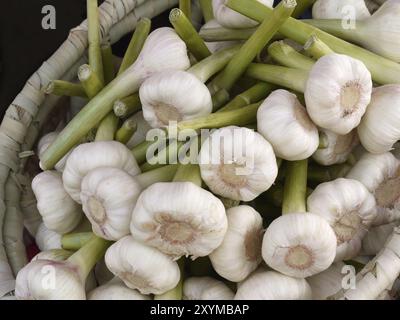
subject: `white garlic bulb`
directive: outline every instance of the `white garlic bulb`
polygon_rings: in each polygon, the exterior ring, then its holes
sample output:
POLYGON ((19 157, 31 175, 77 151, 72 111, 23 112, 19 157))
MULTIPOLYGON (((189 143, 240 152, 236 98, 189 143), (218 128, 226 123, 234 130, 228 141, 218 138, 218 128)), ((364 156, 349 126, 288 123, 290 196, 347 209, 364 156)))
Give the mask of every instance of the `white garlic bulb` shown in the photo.
POLYGON ((172 183, 156 183, 142 192, 133 211, 130 229, 134 238, 177 258, 190 255, 194 258, 208 255, 221 244, 227 229, 227 219, 224 206, 220 200, 211 193, 190 182, 174 182, 172 183))
POLYGON ((359 252, 361 248, 361 242, 376 216, 376 204, 373 196, 361 182, 351 179, 340 178, 333 181, 320 184, 307 199, 307 206, 309 211, 325 219, 330 225, 334 231, 337 239, 337 249, 335 261, 354 258, 359 252))
POLYGON ((337 134, 345 135, 358 126, 361 120, 371 99, 372 85, 371 74, 362 62, 351 57, 334 53, 322 57, 316 63, 311 70, 306 84, 305 93, 305 99, 308 113, 315 124, 322 128, 327 129, 337 134))
POLYGON ((306 110, 301 104, 295 95, 289 91, 280 89, 273 92, 266 98, 258 110, 257 115, 257 129, 273 146, 276 156, 283 159, 291 161, 301 160, 309 158, 317 149, 319 145, 319 139, 318 130, 309 117, 306 110))
POLYGON ((310 213, 288 213, 274 220, 268 227, 263 238, 262 251, 262 256, 267 265, 276 270, 286 275, 298 278, 305 278, 326 270, 332 263, 335 257, 336 251, 336 237, 334 232, 326 220, 317 215, 310 213))
POLYGON ((278 170, 277 164, 274 152, 269 142, 256 132, 250 129, 230 126, 215 131, 206 139, 201 148, 199 155, 199 162, 202 178, 213 193, 233 200, 250 201, 254 199, 263 192, 269 189, 276 179, 278 170))
MULTIPOLYGON (((43 154, 47 149, 50 145, 50 144, 54 142, 57 137, 58 137, 59 133, 59 132, 54 131, 56 132, 51 132, 43 136, 39 141, 37 147, 37 155, 40 160, 43 154)), ((63 171, 65 167, 66 161, 71 151, 69 151, 62 159, 58 161, 56 165, 54 167, 57 171, 61 172, 63 171)))
POLYGON ((185 279, 183 287, 183 299, 186 300, 232 300, 234 296, 233 292, 227 285, 222 282, 210 277, 204 276, 206 277, 192 277, 185 279))
POLYGON ((61 174, 56 171, 44 171, 36 176, 32 181, 32 189, 37 200, 37 207, 45 225, 48 229, 61 234, 67 233, 71 231, 80 223, 82 216, 82 212, 80 207, 69 195, 64 188, 61 174))
POLYGON ((139 174, 140 170, 134 157, 130 150, 124 145, 115 141, 97 141, 99 142, 94 142, 82 144, 75 148, 68 158, 62 178, 63 178, 64 188, 68 193, 76 202, 80 203, 81 184, 83 179, 89 171, 99 167, 112 167, 121 169, 133 176, 139 174))
POLYGON ((359 145, 359 138, 358 140, 357 130, 353 130, 349 133, 345 135, 338 135, 328 130, 322 129, 320 134, 326 137, 327 144, 326 148, 322 148, 317 150, 312 156, 315 161, 320 164, 325 166, 329 166, 334 164, 338 164, 345 163, 348 159, 355 147, 359 145))
POLYGON ((385 224, 377 226, 371 228, 363 239, 361 252, 363 255, 367 255, 372 256, 377 254, 384 246, 387 240, 393 232, 394 228, 400 223, 396 222, 396 223, 392 222, 392 223, 385 224))
MULTIPOLYGON (((213 12, 216 20, 223 26, 229 28, 247 28, 255 26, 259 23, 249 18, 242 15, 226 6, 227 0, 212 0, 213 12)), ((272 8, 274 0, 256 0, 266 6, 272 8)))
POLYGON ((89 172, 82 180, 80 196, 84 212, 91 223, 93 232, 98 236, 105 239, 116 241, 129 234, 129 224, 131 219, 131 215, 141 191, 141 187, 132 176, 120 169, 109 167, 100 167, 89 172))
POLYGON ((400 85, 386 85, 380 87, 374 88, 371 101, 358 129, 358 134, 362 144, 369 152, 378 154, 390 151, 395 143, 400 139, 400 117, 397 106, 400 104, 400 85))
POLYGON ((376 226, 399 220, 400 218, 400 161, 388 152, 378 155, 367 153, 364 154, 347 175, 348 178, 360 181, 375 197, 377 209, 377 215, 372 224, 376 226))
POLYGON ((260 271, 254 273, 238 286, 237 292, 235 296, 235 300, 311 300, 312 296, 311 288, 305 279, 293 278, 274 271, 260 271))
POLYGON ((243 206, 234 207, 227 210, 228 228, 222 244, 209 255, 213 267, 218 274, 226 279, 235 282, 243 281, 248 275, 254 271, 262 260, 261 249, 263 234, 263 223, 261 215, 250 206, 242 205, 243 206))
POLYGON ((46 228, 45 224, 41 223, 38 228, 37 232, 35 236, 35 241, 37 245, 41 251, 46 251, 54 249, 61 249, 62 245, 61 244, 61 235, 57 233, 46 228))
POLYGON ((143 295, 136 290, 128 288, 119 278, 116 277, 111 280, 105 284, 98 287, 88 293, 87 298, 89 300, 150 300, 149 296, 143 295))
POLYGON ((135 240, 130 236, 126 236, 110 246, 105 255, 105 261, 108 268, 111 272, 122 280, 126 286, 132 289, 136 289, 143 294, 162 294, 174 288, 178 283, 180 279, 180 272, 178 264, 170 259, 169 257, 156 249, 145 245, 135 240))
POLYGON ((145 119, 151 127, 156 128, 168 126, 170 121, 178 122, 184 120, 188 120, 208 115, 212 112, 212 102, 211 95, 206 85, 202 82, 194 75, 188 72, 176 70, 164 70, 166 71, 154 74, 145 81, 140 88, 139 94, 142 103, 143 115, 145 119))
MULTIPOLYGON (((228 48, 237 44, 241 42, 237 41, 216 41, 214 42, 205 42, 206 45, 212 54, 223 49, 228 48)), ((200 34, 202 30, 204 30, 216 28, 220 28, 221 26, 216 19, 212 19, 206 23, 201 27, 200 32, 200 34)))
POLYGON ((352 19, 361 20, 370 17, 371 15, 364 1, 365 0, 317 0, 313 6, 312 11, 312 15, 314 19, 343 19, 351 15, 352 19))
POLYGON ((152 129, 150 125, 145 120, 143 116, 143 112, 141 111, 139 112, 138 112, 133 116, 131 118, 136 124, 137 125, 137 129, 133 136, 131 138, 126 144, 126 145, 128 149, 132 149, 133 148, 141 143, 146 140, 146 136, 148 131, 152 129))

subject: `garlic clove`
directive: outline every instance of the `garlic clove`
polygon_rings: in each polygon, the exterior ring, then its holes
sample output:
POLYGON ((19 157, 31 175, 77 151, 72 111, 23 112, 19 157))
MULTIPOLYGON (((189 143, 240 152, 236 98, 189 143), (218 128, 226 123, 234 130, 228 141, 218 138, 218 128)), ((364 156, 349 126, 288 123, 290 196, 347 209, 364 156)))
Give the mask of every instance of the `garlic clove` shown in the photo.
POLYGON ((276 90, 269 95, 264 101, 258 110, 257 117, 257 129, 272 145, 277 157, 287 160, 292 161, 307 159, 317 150, 319 143, 319 139, 318 130, 309 117, 306 110, 301 104, 295 95, 285 90, 276 90))
POLYGON ((37 232, 35 236, 35 241, 37 245, 41 251, 46 251, 54 249, 60 249, 62 248, 61 241, 61 235, 57 233, 46 228, 45 224, 41 223, 38 228, 37 232))
POLYGON ((357 20, 362 20, 367 18, 371 16, 371 15, 364 1, 365 0, 317 0, 314 4, 312 10, 312 15, 314 19, 344 19, 350 15, 348 14, 352 14, 352 17, 357 20))
POLYGON ((298 278, 305 278, 326 270, 332 263, 335 257, 336 249, 336 237, 334 232, 325 219, 317 215, 310 213, 291 213, 283 215, 272 222, 268 227, 263 238, 262 251, 262 256, 267 265, 276 270, 286 275, 298 278))
MULTIPOLYGON (((39 158, 39 160, 50 145, 52 143, 55 141, 59 134, 59 132, 54 131, 56 132, 51 132, 43 136, 39 141, 37 147, 37 154, 39 158)), ((64 172, 63 171, 65 167, 66 161, 71 151, 70 151, 60 160, 58 162, 55 166, 54 169, 60 172, 64 172)))
POLYGON ((276 179, 278 170, 276 158, 272 147, 269 142, 256 132, 250 129, 230 126, 215 131, 206 139, 201 148, 199 155, 199 162, 202 178, 213 193, 233 200, 250 201, 254 199, 263 192, 269 189, 276 179))
POLYGON ((306 84, 305 93, 305 99, 308 113, 315 124, 336 134, 345 135, 358 126, 361 120, 371 99, 372 85, 371 74, 362 62, 348 56, 334 53, 324 56, 317 61, 310 72, 309 78, 306 84))
POLYGON ((132 289, 136 289, 143 294, 162 294, 172 289, 178 284, 180 277, 180 272, 178 264, 170 259, 169 257, 156 249, 145 245, 135 240, 131 236, 127 236, 114 243, 107 251, 105 257, 105 261, 108 268, 111 272, 122 280, 126 286, 132 289))
POLYGON ((210 259, 214 269, 221 276, 233 282, 238 282, 243 280, 251 273, 255 270, 262 260, 261 249, 263 234, 263 223, 261 215, 250 206, 243 205, 227 210, 228 228, 223 241, 221 245, 210 254, 210 259))
POLYGON ((75 148, 68 158, 62 177, 65 189, 68 193, 76 202, 81 203, 80 197, 81 189, 81 184, 83 179, 89 171, 99 167, 112 167, 121 169, 133 176, 139 174, 140 170, 136 161, 130 150, 124 145, 115 141, 97 141, 99 142, 94 142, 82 144, 75 148))
POLYGON ((192 256, 192 258, 207 256, 221 244, 227 229, 227 220, 224 206, 220 200, 211 193, 190 182, 174 182, 172 183, 155 183, 141 193, 133 212, 130 227, 131 233, 135 239, 158 249, 163 252, 176 258, 183 256, 192 256))
POLYGON ((138 145, 146 140, 146 136, 148 131, 152 129, 150 125, 145 120, 143 116, 143 112, 141 111, 135 114, 131 119, 135 122, 137 126, 137 130, 131 138, 126 145, 128 149, 131 149, 138 145))
POLYGON ((32 181, 32 189, 37 200, 37 207, 45 225, 48 229, 61 234, 67 233, 73 230, 80 222, 82 218, 82 212, 80 207, 69 195, 64 188, 61 174, 56 171, 44 171, 36 176, 32 181))
POLYGON ((185 279, 183 287, 183 299, 186 300, 232 300, 234 296, 233 292, 227 285, 222 282, 210 277, 191 277, 186 279, 185 279))
POLYGON ((87 296, 88 300, 150 300, 149 296, 143 295, 136 290, 128 288, 123 282, 123 281, 118 278, 114 278, 105 284, 100 286, 89 292, 87 296))
POLYGON ((376 216, 376 204, 373 196, 361 182, 351 179, 340 178, 333 181, 320 184, 307 199, 307 206, 309 211, 321 217, 327 221, 334 231, 337 239, 337 247, 335 261, 354 258, 359 252, 361 248, 361 242, 376 216))

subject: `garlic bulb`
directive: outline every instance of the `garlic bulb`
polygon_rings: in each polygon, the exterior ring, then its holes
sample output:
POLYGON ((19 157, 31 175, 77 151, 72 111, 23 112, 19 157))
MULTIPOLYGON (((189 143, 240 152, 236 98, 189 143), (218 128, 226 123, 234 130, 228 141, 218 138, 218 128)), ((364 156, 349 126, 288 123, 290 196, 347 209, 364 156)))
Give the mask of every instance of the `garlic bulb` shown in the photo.
POLYGON ((308 278, 307 281, 311 287, 312 291, 313 300, 325 300, 329 297, 337 293, 342 287, 342 282, 345 275, 342 272, 345 265, 343 262, 337 262, 333 264, 332 263, 331 267, 320 273, 308 278))
POLYGON ((156 183, 142 192, 133 211, 130 229, 134 238, 177 258, 190 255, 193 259, 197 257, 207 256, 221 244, 227 229, 227 219, 224 206, 220 200, 211 193, 190 182, 175 182, 171 183, 156 183))
POLYGON ((213 193, 233 200, 250 201, 254 199, 263 192, 269 189, 276 179, 278 170, 277 164, 274 152, 269 142, 256 132, 250 129, 230 126, 215 131, 206 139, 201 148, 199 155, 199 162, 202 178, 213 193))
POLYGON ((89 171, 99 167, 112 167, 121 169, 133 176, 134 176, 141 172, 136 161, 130 150, 124 145, 115 141, 99 141, 95 142, 82 144, 75 148, 68 158, 63 175, 64 188, 68 193, 76 202, 81 203, 80 197, 81 189, 81 184, 83 179, 89 171))
POLYGON ((377 254, 385 245, 386 241, 393 232, 394 228, 398 225, 398 222, 392 223, 385 224, 371 228, 363 239, 362 244, 362 248, 361 253, 364 255, 368 255, 372 256, 377 254))
POLYGON ((262 260, 261 253, 261 249, 263 233, 263 223, 261 215, 250 206, 243 205, 227 210, 228 228, 223 241, 221 245, 210 254, 210 259, 214 269, 221 276, 231 281, 236 282, 244 280, 248 275, 254 271, 262 260))
POLYGON ((145 120, 143 116, 143 112, 141 111, 135 114, 131 119, 135 122, 137 126, 137 130, 131 138, 126 145, 128 149, 131 149, 146 140, 146 136, 148 131, 152 129, 150 125, 145 120))
MULTIPOLYGON (((50 132, 42 137, 39 141, 37 147, 37 154, 40 160, 43 154, 50 145, 56 139, 59 134, 59 132, 50 132)), ((69 151, 55 166, 55 170, 62 172, 64 169, 66 161, 70 153, 69 151)))
POLYGON ((116 241, 129 234, 129 224, 131 219, 131 215, 141 191, 140 185, 135 181, 133 177, 121 169, 109 167, 100 167, 89 172, 82 180, 80 196, 84 212, 91 223, 93 232, 98 236, 105 239, 116 241))
POLYGON ((36 176, 32 181, 32 189, 37 200, 37 207, 45 225, 48 229, 56 232, 62 234, 70 232, 80 223, 82 216, 82 212, 80 207, 69 195, 64 188, 61 174, 55 171, 44 171, 36 176))
POLYGON ((138 290, 143 294, 162 294, 172 289, 178 284, 180 277, 180 272, 178 264, 170 259, 169 257, 156 249, 145 245, 135 240, 131 236, 127 236, 114 243, 107 251, 105 257, 106 264, 109 270, 123 281, 127 287, 138 290))
POLYGON ((35 241, 37 245, 41 251, 46 251, 54 249, 61 249, 62 245, 61 244, 61 235, 57 233, 46 228, 45 224, 41 223, 38 228, 37 232, 35 236, 35 241))
POLYGON ((262 251, 262 255, 265 262, 272 268, 286 275, 298 278, 305 278, 326 270, 332 263, 335 257, 336 249, 336 237, 334 232, 325 219, 317 215, 310 213, 288 213, 274 220, 268 227, 263 238, 262 251))
MULTIPOLYGON (((225 27, 230 28, 247 28, 255 26, 259 23, 253 20, 242 15, 226 6, 227 0, 212 0, 213 11, 215 18, 218 22, 220 24, 225 27)), ((256 0, 266 6, 272 8, 274 0, 256 0)))
POLYGON ((170 121, 177 121, 188 120, 207 115, 212 112, 212 102, 211 95, 207 87, 194 75, 188 72, 176 70, 164 70, 166 71, 154 74, 145 81, 140 88, 139 94, 142 103, 143 115, 146 121, 154 128, 168 126, 170 121))
MULTIPOLYGON (((205 42, 206 45, 212 54, 223 49, 230 47, 239 43, 239 41, 217 41, 213 42, 205 42)), ((216 19, 212 19, 206 23, 201 27, 200 32, 200 34, 202 30, 204 30, 216 28, 220 28, 221 26, 216 19)))
POLYGON ((119 278, 113 278, 112 280, 105 284, 98 287, 90 292, 89 292, 87 296, 88 300, 149 300, 149 297, 141 294, 136 290, 128 288, 119 278))
POLYGON ((396 159, 391 153, 388 152, 383 154, 377 155, 366 153, 364 154, 347 175, 348 178, 360 181, 375 197, 377 210, 377 215, 372 224, 376 226, 399 220, 400 218, 400 160, 396 159))
POLYGON ((185 279, 183 287, 183 299, 186 300, 233 300, 234 294, 228 286, 222 282, 210 277, 191 277, 186 279, 185 279))
POLYGON ((320 184, 307 199, 307 206, 309 211, 325 219, 330 225, 334 231, 337 239, 337 247, 335 261, 354 258, 359 252, 361 248, 361 242, 376 216, 376 203, 373 196, 361 182, 351 179, 340 178, 333 181, 320 184))
POLYGON ((345 135, 338 135, 328 130, 324 130, 322 129, 320 134, 326 137, 327 144, 327 148, 318 149, 312 156, 315 161, 320 164, 326 166, 337 164, 345 163, 348 159, 355 147, 359 145, 359 141, 357 133, 357 130, 353 130, 349 133, 345 135))
POLYGON ((317 149, 319 144, 319 139, 318 130, 309 117, 306 110, 301 104, 295 95, 285 90, 280 89, 271 93, 264 101, 258 110, 257 117, 257 129, 273 146, 276 156, 283 159, 291 161, 306 159, 310 157, 317 149))
POLYGON ((238 286, 238 289, 234 299, 237 300, 310 300, 312 296, 311 288, 305 279, 292 278, 274 271, 262 271, 254 273, 238 286))
POLYGON ((311 70, 306 84, 305 93, 305 99, 308 113, 315 124, 336 134, 345 135, 358 126, 361 120, 371 99, 372 85, 371 74, 362 62, 348 56, 334 53, 324 56, 318 60, 311 70))
POLYGON ((364 1, 365 0, 317 0, 313 6, 312 11, 312 15, 314 19, 344 19, 351 14, 351 18, 358 20, 362 20, 371 16, 371 15, 364 1))
POLYGON ((400 104, 400 85, 386 85, 380 87, 374 88, 371 101, 358 129, 358 135, 363 146, 371 153, 383 153, 391 150, 393 146, 400 138, 400 117, 397 106, 400 104))

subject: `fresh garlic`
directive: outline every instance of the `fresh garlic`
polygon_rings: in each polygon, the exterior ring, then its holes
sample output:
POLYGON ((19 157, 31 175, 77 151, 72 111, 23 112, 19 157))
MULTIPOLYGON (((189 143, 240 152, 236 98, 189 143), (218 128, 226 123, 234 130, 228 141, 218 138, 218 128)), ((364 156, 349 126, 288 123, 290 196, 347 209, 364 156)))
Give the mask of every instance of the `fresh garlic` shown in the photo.
POLYGON ((139 92, 143 110, 143 115, 147 122, 154 128, 168 126, 170 121, 179 121, 192 119, 210 114, 212 110, 212 102, 211 95, 207 87, 194 75, 188 72, 177 70, 167 70, 155 74, 145 80, 141 87, 139 92))
POLYGON ((35 236, 35 241, 37 245, 41 251, 46 251, 54 249, 61 249, 62 245, 61 244, 61 235, 57 233, 46 228, 45 224, 41 223, 38 228, 37 232, 35 236))
POLYGON ((337 134, 343 135, 347 134, 360 124, 361 118, 364 114, 371 99, 372 85, 371 74, 362 62, 348 56, 333 53, 324 56, 317 61, 310 72, 305 91, 305 99, 308 113, 315 124, 325 129, 327 129, 337 134))
POLYGON ((306 159, 310 157, 317 149, 319 144, 319 139, 318 130, 309 117, 306 110, 301 104, 295 95, 285 90, 280 89, 273 92, 264 101, 258 110, 257 117, 257 129, 273 146, 276 156, 283 159, 291 161, 306 159))
MULTIPOLYGON (((242 15, 226 6, 227 0, 212 0, 213 11, 215 18, 218 22, 221 25, 228 28, 247 28, 255 26, 259 23, 253 20, 242 15)), ((272 8, 274 1, 272 0, 256 0, 266 6, 272 8)))
POLYGON ((178 264, 170 259, 169 257, 156 249, 145 245, 135 240, 131 236, 127 236, 114 243, 107 251, 105 257, 105 261, 108 268, 111 272, 122 280, 129 288, 138 290, 143 294, 162 294, 174 288, 178 283, 180 279, 180 272, 178 264))
POLYGON ((209 255, 213 267, 219 275, 233 282, 243 281, 247 276, 255 270, 262 260, 261 253, 261 249, 263 233, 263 223, 261 215, 250 206, 243 205, 227 210, 228 228, 222 244, 209 255))
MULTIPOLYGON (((213 42, 205 42, 206 45, 212 54, 223 49, 230 47, 239 43, 239 41, 217 41, 213 42)), ((206 23, 201 27, 200 32, 203 30, 211 29, 216 28, 220 28, 221 26, 216 19, 212 19, 206 23)))
POLYGON ((360 181, 375 197, 377 209, 377 215, 372 224, 376 226, 389 223, 400 219, 400 161, 389 152, 382 154, 378 155, 367 153, 364 154, 347 175, 348 178, 360 181))
POLYGON ((64 188, 61 174, 56 171, 44 171, 36 176, 32 181, 32 189, 37 200, 37 207, 45 225, 48 229, 61 234, 67 233, 71 231, 80 223, 82 216, 82 212, 80 207, 69 195, 64 188))
POLYGON ((338 135, 328 130, 322 129, 320 133, 322 135, 326 138, 327 146, 324 148, 318 149, 312 156, 315 161, 320 164, 326 166, 345 163, 348 159, 355 147, 359 145, 359 141, 357 133, 357 130, 353 130, 349 133, 345 135, 338 135))
POLYGON ((312 291, 313 300, 325 300, 329 297, 333 295, 337 292, 342 288, 342 282, 345 275, 342 273, 344 269, 345 265, 343 262, 337 262, 333 264, 332 263, 331 267, 320 273, 308 278, 307 281, 311 287, 312 291))
POLYGON ((333 181, 320 184, 307 199, 307 206, 309 211, 321 217, 327 221, 334 231, 337 239, 337 247, 335 261, 354 258, 360 252, 362 240, 377 214, 375 200, 373 196, 361 182, 351 179, 340 178, 333 181))
POLYGON ((89 292, 87 296, 88 300, 149 300, 149 297, 141 294, 136 290, 128 288, 123 282, 123 281, 118 278, 113 278, 112 280, 105 284, 98 287, 90 292, 89 292))
POLYGON ((211 193, 190 182, 173 182, 171 183, 155 183, 141 193, 133 212, 130 227, 131 233, 135 239, 158 249, 165 253, 177 258, 190 255, 193 259, 197 257, 207 256, 221 244, 227 229, 227 219, 224 206, 220 200, 211 193))
POLYGON ((400 103, 400 85, 387 85, 375 88, 374 88, 371 101, 358 129, 358 135, 363 146, 371 153, 383 153, 391 150, 393 146, 400 138, 400 116, 398 110, 398 106, 400 103))
POLYGON ((274 271, 261 271, 255 272, 243 282, 239 284, 237 292, 234 299, 237 300, 311 300, 312 296, 311 288, 305 279, 293 278, 274 271))
POLYGON ((121 169, 133 176, 137 175, 140 171, 137 163, 131 151, 124 145, 115 141, 100 141, 96 142, 82 144, 75 148, 68 158, 63 175, 64 188, 68 193, 76 202, 81 203, 80 197, 81 189, 81 184, 84 177, 92 170, 99 167, 112 167, 121 169))
POLYGON ((82 180, 80 198, 82 203, 83 211, 91 223, 93 232, 98 236, 105 239, 116 241, 129 234, 129 224, 131 219, 131 215, 142 189, 132 176, 120 169, 109 167, 99 167, 89 172, 82 180))
POLYGON ((202 178, 213 193, 233 200, 250 201, 254 199, 263 192, 269 189, 276 179, 278 170, 277 163, 273 149, 268 141, 259 134, 250 129, 230 126, 215 131, 206 139, 201 148, 199 155, 199 161, 202 178))
MULTIPOLYGON (((50 145, 56 139, 59 134, 59 132, 51 132, 45 135, 39 140, 37 148, 37 154, 40 160, 43 154, 47 149, 50 145)), ((70 153, 69 151, 55 166, 55 170, 60 171, 58 172, 63 172, 63 171, 65 167, 66 161, 70 153)))
POLYGON ((398 225, 398 222, 392 223, 385 224, 371 228, 368 232, 364 238, 362 242, 362 247, 361 254, 366 255, 372 256, 377 254, 385 245, 386 241, 393 232, 394 228, 398 225))
POLYGON ((213 278, 205 276, 206 277, 192 277, 185 279, 183 287, 183 299, 186 300, 232 300, 235 295, 229 287, 221 281, 219 281, 213 278))
POLYGON ((362 20, 371 16, 371 15, 364 1, 365 0, 317 0, 313 6, 312 11, 312 15, 314 19, 344 19, 351 14, 351 18, 358 20, 362 20))
POLYGON ((336 249, 336 237, 334 232, 325 219, 312 213, 287 213, 276 219, 268 226, 263 239, 262 250, 262 256, 267 265, 276 270, 286 275, 298 278, 305 278, 326 270, 332 263, 335 257, 336 249))
POLYGON ((132 149, 133 148, 141 143, 146 140, 146 136, 148 131, 152 129, 150 125, 145 120, 143 116, 143 112, 141 111, 135 114, 131 119, 135 122, 137 126, 137 130, 131 138, 126 145, 128 149, 132 149))

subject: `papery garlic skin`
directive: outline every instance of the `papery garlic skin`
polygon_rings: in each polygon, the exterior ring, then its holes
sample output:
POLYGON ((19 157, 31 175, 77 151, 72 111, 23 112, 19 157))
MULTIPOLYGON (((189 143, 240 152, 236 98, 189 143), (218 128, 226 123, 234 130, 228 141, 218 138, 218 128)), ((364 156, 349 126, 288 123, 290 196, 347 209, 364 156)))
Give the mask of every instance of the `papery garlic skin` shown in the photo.
POLYGON ((106 253, 105 258, 106 265, 111 272, 122 280, 126 286, 132 289, 136 289, 143 294, 162 294, 172 289, 178 284, 180 277, 180 272, 178 264, 170 259, 171 258, 156 249, 145 245, 135 240, 130 236, 126 236, 110 246, 106 253))
POLYGON ((351 179, 340 178, 333 181, 320 184, 307 199, 307 206, 309 211, 325 219, 330 225, 334 231, 337 239, 337 249, 335 261, 339 261, 353 258, 358 254, 361 248, 361 242, 376 216, 376 203, 373 196, 361 182, 351 179))
POLYGON ((400 161, 389 152, 381 154, 376 154, 365 153, 353 167, 347 175, 347 178, 358 180, 374 195, 376 201, 377 215, 372 224, 372 225, 376 226, 392 222, 400 219, 400 161))
POLYGON ((311 300, 312 296, 311 288, 305 279, 293 278, 274 271, 263 271, 259 272, 255 272, 238 286, 238 289, 234 299, 237 300, 311 300))
POLYGON ((130 226, 131 234, 135 239, 158 249, 163 252, 176 258, 183 256, 192 256, 192 258, 207 256, 221 244, 227 229, 227 219, 224 206, 220 200, 211 193, 190 182, 174 182, 172 183, 155 183, 141 193, 133 212, 130 226))
POLYGON ((87 294, 87 300, 149 300, 150 298, 149 296, 143 295, 136 290, 128 288, 123 282, 123 281, 118 278, 114 278, 107 283, 96 288, 87 294))
POLYGON ((44 171, 36 176, 32 181, 32 189, 37 200, 37 207, 45 225, 48 229, 61 234, 67 233, 71 231, 80 223, 82 216, 82 212, 80 207, 69 195, 64 188, 61 174, 56 171, 44 171))
POLYGON ((130 149, 134 148, 136 146, 146 140, 146 136, 148 131, 152 129, 152 127, 145 120, 143 116, 143 112, 141 111, 135 114, 131 119, 135 122, 137 126, 137 130, 131 138, 126 144, 127 148, 130 149))
POLYGON ((354 19, 358 20, 362 20, 367 18, 371 16, 371 15, 364 1, 365 0, 317 0, 314 4, 312 10, 312 15, 314 19, 343 19, 348 18, 350 13, 354 19))
POLYGON ((86 300, 86 295, 85 290, 83 285, 76 270, 69 263, 47 260, 36 260, 26 265, 23 269, 20 270, 16 278, 15 296, 20 300, 86 300))
POLYGON ((326 270, 332 263, 335 257, 336 251, 336 237, 334 232, 330 226, 324 219, 317 215, 310 213, 288 213, 274 220, 268 227, 263 238, 262 251, 262 256, 267 265, 276 270, 288 276, 299 278, 305 278, 326 270))
POLYGON ((132 176, 120 169, 108 167, 100 167, 89 172, 82 180, 80 197, 84 213, 91 223, 93 232, 100 237, 109 240, 116 241, 129 234, 129 224, 131 219, 131 215, 142 189, 132 176))
POLYGON ((250 129, 233 126, 229 126, 215 131, 204 141, 199 154, 199 162, 202 178, 213 193, 234 200, 249 201, 253 200, 263 192, 269 189, 272 185, 277 177, 278 169, 275 155, 272 147, 268 141, 263 138, 260 134, 250 129))
POLYGON ((357 133, 357 130, 353 130, 349 133, 345 135, 338 135, 328 130, 321 129, 321 134, 325 136, 328 144, 326 148, 318 149, 312 156, 315 161, 320 164, 326 166, 345 163, 348 159, 355 147, 359 145, 359 141, 357 133))
MULTIPOLYGON (((53 143, 59 134, 59 132, 54 131, 56 132, 51 132, 43 136, 39 141, 37 147, 37 154, 39 158, 40 159, 51 143, 53 143)), ((71 151, 70 151, 56 164, 54 168, 58 171, 61 172, 64 170, 66 161, 71 151)))
POLYGON ((183 299, 186 300, 233 300, 235 293, 225 284, 223 282, 207 276, 205 277, 192 277, 185 279, 183 286, 183 299))
POLYGON ((143 115, 146 121, 154 128, 158 128, 168 126, 170 122, 177 121, 188 120, 208 115, 212 112, 212 102, 211 95, 206 85, 199 80, 195 75, 184 71, 176 70, 167 70, 154 74, 144 81, 139 91, 140 99, 142 103, 143 115))
POLYGON ((242 205, 243 206, 234 207, 227 210, 228 228, 222 244, 209 255, 212 264, 215 271, 221 276, 233 282, 238 282, 243 280, 251 273, 255 270, 262 260, 261 252, 261 248, 263 236, 263 223, 261 215, 250 206, 242 205))
POLYGON ((306 110, 301 104, 295 95, 289 91, 280 89, 273 92, 266 98, 258 110, 257 115, 257 130, 272 144, 275 153, 277 157, 290 161, 302 160, 310 157, 317 149, 319 145, 319 139, 318 130, 309 117, 306 110))
POLYGON ((394 228, 399 225, 399 222, 393 222, 391 223, 385 224, 377 226, 370 228, 370 229, 363 239, 361 252, 363 255, 367 255, 372 256, 377 254, 385 245, 386 241, 393 232, 394 228))
POLYGON ((61 241, 61 235, 57 233, 46 228, 45 224, 41 223, 38 228, 37 232, 35 236, 35 241, 37 245, 41 251, 46 251, 54 249, 60 249, 62 248, 61 241))
POLYGON ((345 135, 358 126, 361 120, 371 99, 372 85, 372 81, 371 74, 363 63, 360 61, 345 55, 333 53, 322 57, 315 64, 310 72, 307 82, 304 94, 308 113, 313 122, 320 127, 341 135, 345 135))
MULTIPOLYGON (((225 27, 230 28, 247 28, 256 26, 259 23, 247 17, 242 15, 226 6, 227 0, 212 0, 213 11, 215 18, 218 22, 220 24, 225 27)), ((256 0, 266 6, 272 8, 274 0, 256 0)))
MULTIPOLYGON (((241 42, 239 41, 216 41, 214 42, 205 42, 206 45, 212 54, 223 49, 228 48, 237 44, 241 42)), ((200 31, 215 28, 220 28, 221 26, 216 19, 212 19, 206 23, 201 27, 200 31)))
POLYGON ((76 202, 81 203, 80 196, 82 179, 92 170, 101 167, 112 167, 121 169, 132 176, 139 174, 140 170, 136 160, 129 149, 124 145, 115 141, 99 141, 82 144, 75 148, 68 158, 62 178, 65 189, 68 193, 76 202))
POLYGON ((358 134, 361 142, 365 149, 372 153, 378 154, 390 151, 395 143, 400 139, 400 116, 398 110, 398 105, 400 105, 400 85, 387 85, 374 88, 372 94, 371 103, 370 103, 358 129, 358 134))

